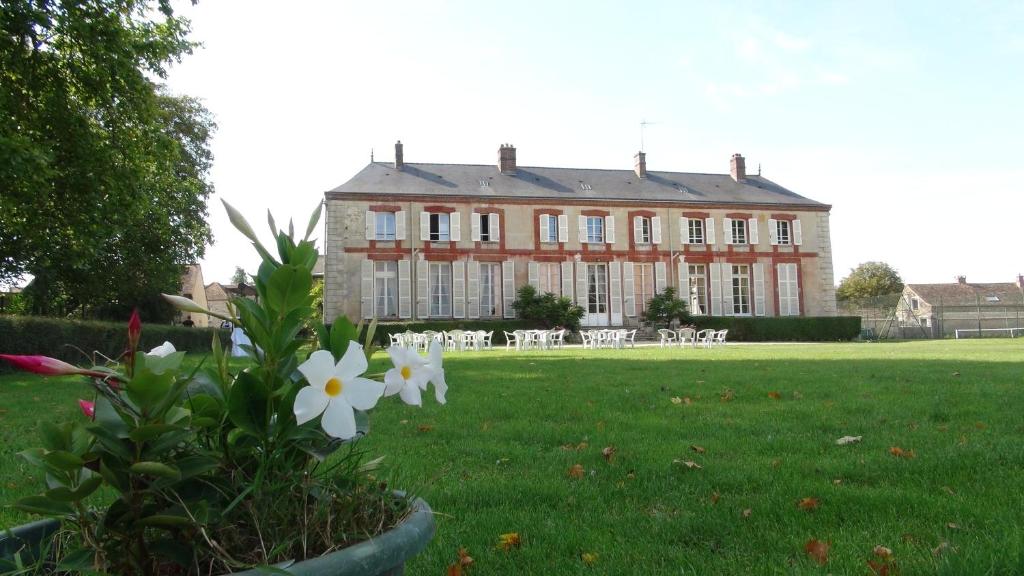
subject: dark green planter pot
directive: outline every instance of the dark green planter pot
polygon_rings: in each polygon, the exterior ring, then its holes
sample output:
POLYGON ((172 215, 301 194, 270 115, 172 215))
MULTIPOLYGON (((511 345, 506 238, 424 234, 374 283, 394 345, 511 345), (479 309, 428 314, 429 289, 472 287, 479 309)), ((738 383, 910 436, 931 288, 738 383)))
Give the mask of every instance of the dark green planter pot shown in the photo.
MULTIPOLYGON (((391 530, 369 540, 323 556, 291 564, 278 565, 294 576, 398 576, 404 574, 404 564, 425 548, 435 533, 435 524, 432 512, 428 504, 420 498, 412 502, 413 511, 403 523, 391 530)), ((38 553, 41 543, 52 536, 59 528, 59 522, 55 520, 42 520, 14 528, 0 535, 0 572, 7 570, 15 552, 21 549, 22 559, 28 561, 33 559, 26 554, 38 553)), ((265 576, 267 572, 254 569, 232 574, 236 576, 265 576)))

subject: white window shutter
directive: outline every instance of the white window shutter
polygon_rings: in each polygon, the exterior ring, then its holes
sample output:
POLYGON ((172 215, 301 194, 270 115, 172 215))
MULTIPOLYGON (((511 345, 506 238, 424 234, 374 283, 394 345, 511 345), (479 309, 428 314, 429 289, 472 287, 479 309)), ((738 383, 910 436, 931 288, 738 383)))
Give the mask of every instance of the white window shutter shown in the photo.
POLYGON ((474 212, 471 215, 471 241, 480 241, 481 235, 481 214, 474 212))
POLYGON ((722 287, 720 267, 718 263, 708 263, 710 274, 711 294, 710 301, 711 307, 710 314, 713 316, 722 316, 722 287))
POLYGON ((753 245, 759 244, 758 223, 757 218, 749 218, 748 221, 748 244, 753 245))
POLYGON ((365 214, 365 240, 375 240, 376 236, 376 213, 372 211, 367 211, 365 214))
POLYGON ((373 318, 374 312, 374 262, 371 260, 363 260, 361 264, 361 310, 363 319, 369 319, 373 318))
POLYGON ((620 262, 614 261, 608 264, 610 280, 610 299, 611 325, 621 325, 623 320, 622 307, 622 284, 620 266, 620 262))
POLYGON ((798 219, 794 219, 792 222, 792 234, 793 238, 792 242, 796 245, 802 245, 802 232, 801 221, 798 219))
POLYGON ((578 218, 578 239, 580 244, 583 244, 587 242, 587 217, 581 215, 578 218))
POLYGON ((732 226, 732 218, 723 218, 723 230, 724 242, 726 245, 730 245, 734 243, 733 233, 732 226))
POLYGON ((566 261, 561 263, 561 295, 572 300, 573 296, 573 267, 572 262, 566 261))
POLYGON ((416 315, 418 319, 425 319, 429 317, 428 295, 428 274, 429 262, 425 260, 420 260, 416 262, 416 315))
POLYGON ((655 262, 654 266, 655 284, 655 293, 663 293, 667 284, 667 275, 665 262, 655 262))
POLYGON ((467 269, 467 316, 472 319, 479 318, 479 286, 480 264, 476 261, 469 261, 467 269))
POLYGON ((410 260, 404 259, 398 262, 399 307, 398 312, 399 318, 410 318, 412 310, 411 301, 411 275, 410 260))
POLYGON ((588 310, 588 285, 586 263, 584 262, 576 262, 576 304, 584 308, 585 314, 584 319, 588 310))
POLYGON ((789 266, 790 291, 791 303, 790 307, 792 315, 797 316, 801 315, 799 287, 800 285, 798 277, 798 265, 792 262, 789 266))
POLYGON ((449 228, 450 226, 450 240, 457 242, 461 240, 461 220, 459 212, 452 212, 450 215, 449 228))
POLYGON ((512 305, 516 299, 516 291, 514 271, 514 260, 507 260, 502 263, 503 299, 503 312, 504 318, 515 318, 515 311, 512 305))
POLYGON ((722 299, 723 315, 730 316, 734 315, 734 297, 732 281, 732 265, 728 263, 718 263, 721 269, 722 299))
POLYGON ((705 218, 705 244, 713 245, 716 244, 716 236, 715 223, 714 219, 709 217, 710 218, 705 218))
POLYGON ((538 227, 540 232, 539 237, 540 235, 541 242, 547 242, 550 234, 549 227, 549 216, 545 214, 538 215, 538 227))
POLYGON ((560 214, 557 219, 558 221, 558 241, 563 243, 568 242, 568 216, 564 214, 560 214))
POLYGON ((762 263, 753 263, 754 312, 756 316, 766 316, 765 283, 763 265, 762 263))
POLYGON ((633 216, 633 233, 634 243, 638 244, 642 242, 642 217, 638 216, 633 216))
POLYGON ((651 220, 652 240, 653 244, 660 244, 662 241, 662 233, 660 217, 655 215, 651 220))
POLYGON ((452 271, 453 285, 452 289, 453 305, 452 309, 453 313, 453 318, 464 318, 466 311, 466 285, 465 262, 461 261, 454 261, 452 264, 452 271))
POLYGON ((693 313, 689 284, 688 264, 680 260, 677 265, 677 269, 678 287, 677 296, 685 302, 691 314, 693 313))
POLYGON ((397 211, 395 214, 395 222, 396 240, 406 240, 406 211, 397 211))
POLYGON ((430 241, 430 212, 420 212, 420 241, 430 241))
POLYGON ((538 263, 534 261, 530 261, 528 264, 528 281, 529 285, 533 287, 539 291, 539 267, 538 263))
POLYGON ((622 262, 623 284, 623 296, 624 312, 627 317, 636 317, 634 266, 632 262, 622 262))
POLYGON ((605 237, 606 243, 611 244, 615 244, 615 223, 614 216, 610 215, 605 217, 605 237))
POLYGON ((770 245, 778 245, 778 227, 777 220, 773 219, 768 219, 767 222, 769 234, 770 245))
POLYGON ((499 213, 489 213, 489 223, 490 241, 499 241, 500 239, 501 229, 499 217, 499 213))
POLYGON ((689 231, 689 218, 685 217, 679 217, 680 243, 683 244, 690 244, 689 231))

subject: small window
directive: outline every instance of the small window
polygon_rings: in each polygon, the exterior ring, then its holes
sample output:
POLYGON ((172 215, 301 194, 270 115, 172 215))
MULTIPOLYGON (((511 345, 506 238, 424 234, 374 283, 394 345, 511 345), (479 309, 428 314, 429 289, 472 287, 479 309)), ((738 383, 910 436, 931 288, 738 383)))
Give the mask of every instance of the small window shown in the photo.
POLYGON ((449 213, 430 213, 430 241, 450 241, 449 217, 449 213))
POLYGON ((600 216, 587 216, 587 243, 604 243, 605 239, 604 232, 604 218, 600 216))
POLYGON ((731 219, 731 225, 733 241, 733 244, 747 244, 747 221, 744 219, 731 219))
POLYGON ((489 214, 480 214, 480 241, 486 242, 492 240, 492 226, 491 219, 489 214))
POLYGON ((552 243, 558 242, 558 219, 556 215, 542 215, 546 222, 546 236, 541 238, 541 242, 552 243))
POLYGON ((919 299, 916 297, 912 297, 910 301, 911 306, 911 310, 916 311, 919 309, 919 299))
POLYGON ((580 186, 581 190, 587 191, 592 190, 592 186, 591 185, 586 183, 580 182, 580 186))
POLYGON ((392 241, 396 240, 395 217, 395 212, 376 212, 375 217, 376 221, 375 226, 376 232, 375 240, 380 241, 392 241))
POLYGON ((703 219, 695 218, 688 218, 688 239, 690 244, 705 244, 705 235, 704 228, 705 224, 703 219))
POLYGON ((485 188, 490 186, 489 180, 485 179, 480 179, 479 182, 480 187, 485 188))
POLYGON ((995 303, 1000 302, 1000 300, 998 296, 992 295, 986 297, 986 301, 991 303, 995 303))
POLYGON ((748 315, 751 313, 750 304, 750 269, 748 265, 732 265, 733 315, 748 315))
POLYGON ((651 244, 651 219, 647 217, 637 217, 635 230, 636 236, 635 242, 638 244, 651 244))
POLYGON ((776 228, 777 245, 788 245, 792 244, 791 227, 790 221, 786 220, 776 220, 775 224, 776 228))

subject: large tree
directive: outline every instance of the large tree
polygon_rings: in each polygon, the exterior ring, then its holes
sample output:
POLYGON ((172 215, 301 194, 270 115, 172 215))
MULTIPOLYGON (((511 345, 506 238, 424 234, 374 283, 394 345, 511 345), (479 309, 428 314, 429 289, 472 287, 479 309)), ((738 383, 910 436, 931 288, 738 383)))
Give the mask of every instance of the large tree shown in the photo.
POLYGON ((883 262, 865 262, 851 270, 850 274, 842 280, 836 292, 837 299, 861 302, 887 295, 900 294, 903 289, 903 281, 897 271, 889 265, 883 262))
POLYGON ((206 201, 212 189, 207 176, 212 159, 208 145, 215 124, 199 101, 166 93, 157 82, 166 75, 166 67, 191 51, 188 21, 174 14, 167 0, 93 0, 89 2, 50 0, 5 0, 0 15, 0 259, 0 281, 31 274, 35 277, 28 295, 34 312, 116 315, 130 306, 153 304, 157 292, 175 290, 183 265, 199 259, 211 237, 206 220, 206 201))

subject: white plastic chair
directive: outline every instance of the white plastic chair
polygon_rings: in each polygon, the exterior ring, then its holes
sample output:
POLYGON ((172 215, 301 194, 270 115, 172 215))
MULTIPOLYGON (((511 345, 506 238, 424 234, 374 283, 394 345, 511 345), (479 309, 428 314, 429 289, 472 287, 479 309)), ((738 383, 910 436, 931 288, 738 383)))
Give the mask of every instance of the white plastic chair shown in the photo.
POLYGON ((684 346, 688 343, 692 346, 696 346, 696 330, 693 328, 683 328, 678 331, 679 343, 680 346, 684 346))
POLYGON ((477 332, 477 338, 478 350, 481 349, 492 350, 492 343, 493 331, 486 332, 481 330, 477 332))
POLYGON ((390 342, 391 346, 397 346, 402 347, 402 339, 400 334, 389 334, 390 342))
POLYGON ((583 349, 595 347, 595 340, 593 331, 581 331, 582 345, 583 349))
POLYGON ((661 337, 660 344, 661 347, 665 347, 667 344, 670 345, 677 343, 677 335, 674 331, 667 329, 658 329, 658 333, 659 333, 661 337))
POLYGON ((725 346, 728 329, 724 329, 717 332, 713 335, 711 344, 725 346))
POLYGON ((636 328, 630 331, 623 330, 622 340, 623 348, 627 343, 630 348, 635 348, 635 337, 637 332, 636 328))
POLYGON ((712 329, 705 329, 698 332, 696 336, 695 345, 696 346, 710 347, 714 338, 716 331, 712 329))
POLYGON ((513 332, 503 331, 506 339, 506 350, 513 348, 519 350, 521 346, 518 332, 513 332))
POLYGON ((562 329, 551 333, 549 338, 549 342, 552 348, 562 349, 564 345, 564 339, 566 331, 565 329, 562 329))

